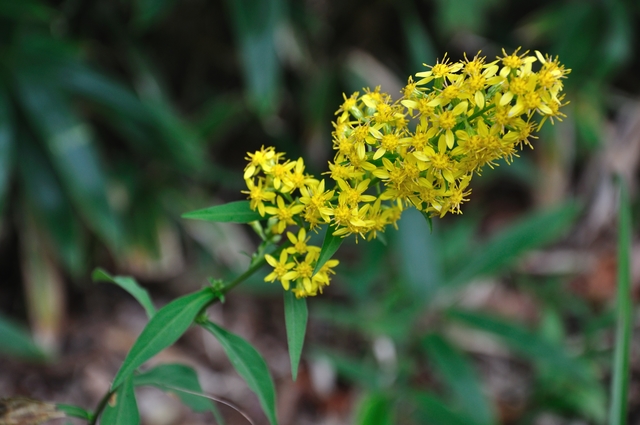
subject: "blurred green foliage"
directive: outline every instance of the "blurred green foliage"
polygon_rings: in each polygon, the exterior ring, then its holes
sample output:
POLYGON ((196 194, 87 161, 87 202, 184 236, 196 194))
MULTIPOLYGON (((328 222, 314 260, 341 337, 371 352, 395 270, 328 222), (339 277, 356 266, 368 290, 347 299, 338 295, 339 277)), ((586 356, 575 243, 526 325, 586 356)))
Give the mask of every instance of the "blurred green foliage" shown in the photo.
MULTIPOLYGON (((575 130, 578 163, 562 164, 575 170, 603 151, 606 116, 616 112, 616 96, 638 94, 636 45, 640 6, 633 0, 508 2, 503 0, 404 0, 400 1, 298 2, 291 0, 228 0, 224 2, 152 0, 0 0, 0 213, 19 243, 40 247, 20 252, 27 264, 41 264, 44 270, 78 280, 108 254, 123 265, 141 252, 150 259, 160 255, 160 229, 167 225, 181 234, 181 243, 192 243, 178 217, 185 211, 210 205, 212 192, 230 200, 239 199, 244 153, 261 145, 274 145, 293 156, 304 153, 312 169, 323 171, 331 150, 330 123, 343 93, 360 90, 362 85, 395 84, 448 51, 453 57, 482 50, 489 58, 522 45, 558 56, 573 71, 567 83, 572 110, 563 126, 575 130)), ((449 336, 452 325, 488 332, 532 365, 536 373, 527 417, 548 409, 602 423, 605 413, 601 362, 594 334, 612 322, 607 314, 594 317, 588 306, 563 294, 554 280, 533 285, 524 275, 513 278, 519 288, 532 293, 544 308, 540 325, 535 330, 491 316, 456 308, 455 297, 473 278, 512 271, 519 254, 551 242, 572 224, 578 209, 571 203, 549 212, 534 214, 486 242, 477 241, 480 218, 470 213, 453 224, 436 225, 433 235, 421 216, 407 213, 397 234, 389 235, 389 246, 360 244, 361 262, 344 272, 346 306, 324 301, 312 302, 311 317, 323 317, 368 339, 390 338, 397 351, 396 371, 372 357, 364 360, 336 353, 330 356, 341 374, 366 390, 357 415, 357 423, 496 423, 499 417, 483 393, 473 358, 449 336), (586 341, 576 359, 565 346, 563 319, 569 313, 578 319, 586 341), (408 404, 411 418, 395 416, 408 404), (437 385, 420 377, 430 370, 437 385)), ((533 191, 541 176, 527 155, 510 167, 500 167, 474 182, 481 191, 495 181, 514 181, 533 191)), ((0 328, 17 343, 0 349, 7 354, 39 358, 43 356, 19 328, 1 318, 0 328)), ((564 142, 555 134, 540 142, 542 152, 564 142)), ((16 244, 8 237, 2 244, 16 244)))

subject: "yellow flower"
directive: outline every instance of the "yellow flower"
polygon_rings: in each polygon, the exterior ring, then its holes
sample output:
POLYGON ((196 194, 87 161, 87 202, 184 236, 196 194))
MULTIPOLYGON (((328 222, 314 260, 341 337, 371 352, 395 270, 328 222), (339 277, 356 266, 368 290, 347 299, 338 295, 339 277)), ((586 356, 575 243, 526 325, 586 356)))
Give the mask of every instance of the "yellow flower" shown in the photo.
POLYGON ((281 282, 284 289, 287 290, 289 289, 289 283, 290 279, 287 279, 286 276, 290 269, 295 266, 295 262, 288 262, 288 253, 284 249, 280 254, 279 260, 277 260, 272 256, 268 254, 265 255, 265 258, 268 264, 272 266, 275 269, 263 279, 267 282, 272 282, 277 279, 281 282))
POLYGON ((253 176, 259 172, 259 168, 263 168, 275 162, 279 158, 280 154, 275 154, 275 147, 269 147, 265 149, 263 145, 260 150, 253 153, 247 153, 248 157, 244 158, 250 163, 245 167, 244 176, 245 180, 253 176))
POLYGON ((303 255, 307 253, 310 249, 316 247, 309 247, 307 244, 310 238, 306 236, 306 232, 304 228, 301 228, 297 236, 290 232, 287 232, 287 237, 291 243, 293 245, 285 250, 290 254, 294 254, 303 255))
POLYGON ((250 207, 253 211, 257 209, 261 216, 265 216, 265 208, 264 201, 273 202, 276 196, 275 192, 268 190, 271 188, 264 188, 263 184, 265 180, 264 178, 260 177, 256 186, 253 179, 246 179, 245 181, 249 191, 241 191, 241 193, 249 194, 250 203, 250 207))
POLYGON ((304 205, 295 203, 291 203, 290 205, 286 205, 284 200, 281 196, 277 196, 277 207, 264 207, 265 212, 277 218, 278 220, 272 227, 271 229, 274 234, 279 234, 283 233, 287 226, 295 224, 294 217, 304 210, 304 205))

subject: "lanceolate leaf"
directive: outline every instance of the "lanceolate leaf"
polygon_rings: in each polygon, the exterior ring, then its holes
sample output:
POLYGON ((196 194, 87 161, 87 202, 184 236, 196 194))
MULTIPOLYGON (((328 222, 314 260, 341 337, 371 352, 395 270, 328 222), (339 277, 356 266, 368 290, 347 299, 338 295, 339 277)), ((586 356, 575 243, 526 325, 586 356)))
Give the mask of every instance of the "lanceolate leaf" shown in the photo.
POLYGON ((196 373, 194 369, 188 366, 180 364, 163 364, 155 367, 145 372, 134 377, 134 385, 137 386, 147 385, 154 386, 164 391, 171 392, 178 396, 182 402, 196 412, 212 411, 217 419, 220 415, 217 409, 206 396, 196 394, 202 394, 202 390, 196 373))
POLYGON ((479 380, 469 360, 440 335, 431 333, 422 340, 422 345, 438 373, 448 387, 461 408, 467 415, 475 417, 481 424, 492 424, 496 422, 488 400, 482 393, 479 380))
POLYGON ((73 417, 82 419, 86 421, 90 421, 93 417, 92 413, 80 407, 74 405, 62 404, 56 404, 56 409, 64 413, 68 417, 73 417))
POLYGON ((208 287, 197 292, 176 299, 158 311, 149 322, 140 335, 129 352, 116 376, 113 381, 112 388, 117 388, 125 378, 132 374, 138 367, 165 348, 173 344, 190 326, 200 311, 215 299, 215 295, 208 287))
POLYGON ((313 274, 315 275, 337 251, 341 245, 344 239, 340 236, 332 235, 336 228, 329 226, 326 231, 326 232, 321 249, 318 260, 314 269, 313 274))
POLYGON ((258 212, 251 209, 249 201, 238 201, 207 208, 186 213, 182 215, 183 218, 217 222, 224 222, 247 223, 264 219, 258 212))
POLYGON ((147 290, 142 287, 131 277, 119 276, 112 276, 102 269, 99 268, 93 271, 92 278, 95 281, 103 281, 113 283, 119 286, 128 292, 142 305, 150 319, 155 315, 156 311, 147 290))
POLYGON ((135 396, 133 382, 133 377, 130 375, 125 379, 120 387, 110 398, 100 419, 100 425, 137 425, 141 422, 135 396))
POLYGON ((220 343, 237 372, 243 377, 250 389, 255 392, 266 415, 269 421, 272 425, 276 425, 277 421, 275 409, 275 387, 265 362, 261 355, 246 341, 238 336, 231 333, 211 322, 207 321, 202 326, 214 335, 220 343))
POLYGON ((284 291, 285 320, 292 374, 294 382, 297 378, 298 367, 304 342, 308 317, 308 310, 305 298, 298 298, 290 291, 284 291))

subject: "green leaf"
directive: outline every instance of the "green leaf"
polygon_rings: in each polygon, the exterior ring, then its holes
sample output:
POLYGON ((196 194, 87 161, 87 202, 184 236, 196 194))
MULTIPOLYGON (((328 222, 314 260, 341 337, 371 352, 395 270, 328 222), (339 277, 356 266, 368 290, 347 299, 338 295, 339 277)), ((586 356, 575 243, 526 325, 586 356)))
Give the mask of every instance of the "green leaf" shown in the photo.
POLYGON ((574 221, 580 211, 579 206, 573 202, 568 202, 554 209, 536 213, 511 226, 494 237, 479 250, 453 278, 449 280, 448 285, 455 286, 466 283, 477 276, 494 273, 513 263, 519 256, 528 251, 558 239, 574 221))
POLYGON ((453 409, 442 400, 438 398, 434 395, 427 392, 417 391, 409 396, 416 406, 415 415, 420 423, 451 425, 479 425, 479 423, 474 417, 470 417, 453 409))
POLYGON ((62 188, 59 184, 54 171, 40 146, 25 132, 20 132, 18 136, 17 154, 20 159, 17 164, 19 175, 19 181, 30 211, 50 236, 55 245, 54 252, 62 262, 73 274, 78 275, 83 271, 84 263, 84 242, 81 224, 62 188))
POLYGON ((244 76, 248 89, 249 101, 261 115, 267 115, 273 112, 276 105, 278 92, 281 82, 281 70, 277 55, 274 37, 277 29, 283 20, 283 5, 281 0, 228 0, 227 5, 229 9, 235 34, 239 44, 244 76))
POLYGON ((498 337, 509 347, 530 360, 550 368, 560 376, 564 376, 582 382, 588 382, 591 378, 589 372, 579 360, 569 357, 563 347, 556 345, 523 327, 510 321, 480 313, 452 309, 446 314, 449 318, 480 330, 486 331, 498 337))
POLYGON ((436 236, 431 233, 427 222, 418 210, 411 208, 404 212, 398 224, 398 232, 394 234, 394 244, 397 264, 399 264, 403 280, 412 294, 416 299, 427 300, 442 280, 441 262, 439 257, 440 245, 436 236))
POLYGON ((156 313, 146 326, 127 355, 112 384, 112 388, 117 388, 120 383, 142 364, 165 348, 171 345, 180 338, 193 322, 199 312, 215 299, 215 295, 208 287, 199 291, 179 298, 166 305, 156 313))
POLYGON ((0 215, 4 209, 5 199, 9 185, 9 181, 13 167, 14 145, 14 138, 13 121, 11 111, 11 106, 6 92, 0 86, 0 215))
POLYGON ((25 110, 27 117, 40 137, 44 140, 50 162, 56 171, 59 180, 77 209, 92 229, 113 249, 117 249, 122 238, 120 226, 107 200, 105 179, 102 165, 95 147, 88 127, 75 116, 67 98, 54 88, 46 80, 47 75, 41 76, 34 76, 35 71, 30 68, 16 72, 17 84, 21 102, 25 110))
POLYGON ((46 355, 40 349, 32 340, 29 332, 9 319, 0 315, 0 354, 11 356, 19 359, 41 361, 46 359, 46 355))
POLYGON ((255 392, 266 415, 271 425, 276 425, 277 421, 275 409, 275 388, 266 363, 260 354, 246 341, 240 337, 231 333, 211 322, 207 321, 201 325, 216 337, 222 346, 235 369, 243 378, 251 390, 255 392))
POLYGON ((329 226, 326 231, 325 235, 319 256, 315 267, 313 273, 315 275, 337 251, 341 245, 344 240, 341 236, 337 236, 333 235, 335 228, 331 226, 329 226))
POLYGON ((297 378, 298 367, 304 342, 305 335, 308 317, 308 310, 305 298, 298 298, 290 291, 284 291, 284 299, 285 321, 291 366, 292 376, 294 382, 297 378))
POLYGON ((80 407, 74 405, 62 404, 55 404, 58 411, 64 412, 67 417, 73 417, 82 419, 88 421, 90 421, 93 417, 92 413, 80 407))
POLYGON ((483 395, 479 380, 470 360, 440 335, 431 333, 422 340, 422 346, 427 353, 435 368, 458 402, 459 407, 468 415, 476 418, 479 423, 486 424, 496 423, 491 407, 487 398, 483 395))
POLYGON ((620 200, 618 220, 618 258, 616 306, 617 314, 616 336, 613 363, 613 378, 611 382, 611 397, 609 415, 609 425, 622 425, 627 423, 628 397, 628 392, 630 377, 630 364, 631 338, 633 318, 631 283, 631 268, 630 264, 632 231, 631 212, 628 190, 624 180, 618 176, 618 181, 620 189, 620 200))
POLYGON ((55 9, 46 6, 37 1, 31 0, 23 0, 19 1, 0 1, 0 17, 4 17, 17 20, 22 23, 32 21, 49 22, 52 17, 57 13, 55 9))
POLYGON ((137 13, 135 19, 136 27, 143 29, 147 28, 156 22, 167 14, 176 1, 177 0, 140 0, 135 3, 137 7, 137 13))
POLYGON ((164 391, 175 393, 183 403, 196 412, 202 412, 211 411, 218 418, 220 414, 214 404, 204 395, 196 373, 194 369, 188 366, 179 364, 162 364, 151 369, 134 377, 134 386, 140 386, 147 385, 154 386, 164 391))
POLYGON ((393 406, 388 396, 380 393, 374 393, 372 394, 367 394, 361 402, 357 410, 355 424, 358 425, 393 425, 393 406))
POLYGON ((221 205, 211 207, 186 213, 182 215, 183 218, 208 221, 219 222, 250 223, 249 222, 265 219, 258 212, 251 209, 249 201, 237 201, 221 205))
POLYGON ((147 290, 140 286, 136 281, 136 280, 130 277, 118 276, 112 276, 102 269, 98 267, 92 274, 92 281, 101 281, 113 283, 119 286, 128 292, 142 305, 146 312, 149 319, 153 318, 156 313, 155 308, 151 300, 147 290))
POLYGON ((137 425, 141 422, 135 396, 133 381, 133 376, 129 375, 124 380, 121 385, 114 394, 112 394, 101 416, 100 421, 100 425, 137 425))

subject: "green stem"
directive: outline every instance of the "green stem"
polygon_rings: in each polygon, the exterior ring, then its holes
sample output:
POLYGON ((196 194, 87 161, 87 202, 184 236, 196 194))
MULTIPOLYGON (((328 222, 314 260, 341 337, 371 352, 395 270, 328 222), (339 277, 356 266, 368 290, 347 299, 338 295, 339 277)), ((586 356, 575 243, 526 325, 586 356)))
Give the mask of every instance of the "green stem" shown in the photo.
POLYGON ((476 118, 480 116, 486 112, 487 111, 495 107, 496 106, 495 103, 490 105, 489 105, 477 112, 466 118, 467 121, 471 121, 476 118))
MULTIPOLYGON (((252 275, 263 266, 266 264, 266 259, 264 254, 261 257, 253 262, 247 271, 246 271, 234 279, 230 282, 224 285, 220 290, 220 294, 225 294, 230 290, 241 283, 252 275)), ((283 249, 285 249, 291 245, 291 242, 287 240, 275 251, 273 252, 272 256, 278 256, 283 249)))
POLYGON ((113 389, 109 390, 103 397, 100 401, 94 413, 93 412, 93 416, 88 425, 96 425, 97 422, 102 412, 103 411, 112 395, 117 391, 117 387, 113 389))

